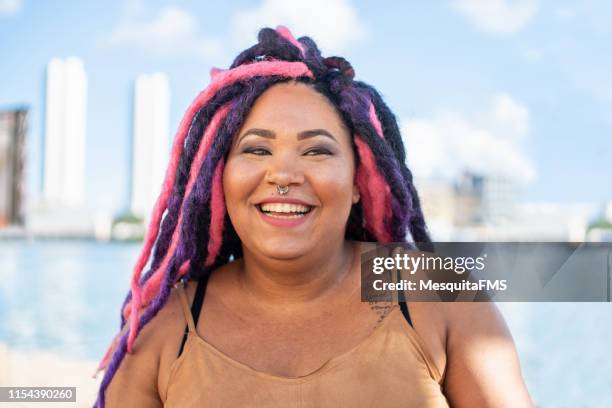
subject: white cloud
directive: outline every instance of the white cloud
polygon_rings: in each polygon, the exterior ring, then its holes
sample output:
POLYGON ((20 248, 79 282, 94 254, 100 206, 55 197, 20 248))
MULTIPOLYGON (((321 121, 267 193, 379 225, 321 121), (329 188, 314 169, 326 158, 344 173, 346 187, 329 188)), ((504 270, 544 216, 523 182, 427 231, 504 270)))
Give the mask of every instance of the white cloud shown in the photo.
POLYGON ((23 0, 0 0, 0 16, 11 16, 15 15, 21 11, 23 4, 23 0))
POLYGON ((223 54, 224 50, 237 50, 245 48, 255 43, 258 30, 265 27, 287 26, 296 37, 307 35, 314 39, 325 54, 341 52, 364 38, 367 33, 364 23, 348 0, 320 0, 300 1, 262 0, 258 5, 239 9, 230 17, 227 32, 212 36, 206 36, 202 34, 196 18, 183 9, 176 6, 167 6, 154 15, 150 13, 151 9, 141 0, 130 0, 124 4, 122 22, 110 33, 105 42, 114 46, 122 46, 139 48, 160 55, 192 53, 207 58, 230 57, 223 54))
POLYGON ((348 0, 310 0, 306 1, 264 0, 255 7, 238 11, 233 17, 232 22, 235 38, 241 47, 250 44, 256 36, 257 31, 264 26, 275 27, 280 24, 287 26, 297 38, 301 35, 308 35, 316 42, 325 54, 343 51, 364 38, 366 34, 365 24, 348 0))
MULTIPOLYGON (((132 17, 128 17, 117 27, 111 32, 108 41, 109 45, 135 47, 159 54, 164 55, 182 53, 182 54, 191 53, 201 57, 212 57, 219 54, 221 46, 218 40, 204 36, 200 33, 197 21, 193 16, 181 8, 173 6, 168 6, 160 11, 152 20, 136 20, 132 17)), ((130 9, 137 7, 136 3, 131 3, 130 9)), ((135 13, 127 13, 132 15, 135 13)))
POLYGON ((523 143, 529 132, 529 113, 526 107, 505 94, 493 95, 489 109, 471 119, 460 113, 453 111, 444 111, 429 119, 421 118, 408 119, 402 122, 402 131, 408 155, 408 162, 415 175, 420 178, 442 177, 448 179, 454 179, 465 170, 491 175, 501 176, 519 183, 528 183, 535 179, 535 168, 523 151, 523 143))
POLYGON ((453 0, 452 7, 465 16, 480 29, 485 32, 507 34, 516 33, 526 26, 535 15, 538 8, 538 0, 453 0))
POLYGON ((529 112, 527 108, 516 101, 509 94, 500 93, 492 97, 492 105, 489 112, 481 116, 482 123, 491 131, 500 136, 511 141, 522 141, 527 135, 529 131, 529 112))

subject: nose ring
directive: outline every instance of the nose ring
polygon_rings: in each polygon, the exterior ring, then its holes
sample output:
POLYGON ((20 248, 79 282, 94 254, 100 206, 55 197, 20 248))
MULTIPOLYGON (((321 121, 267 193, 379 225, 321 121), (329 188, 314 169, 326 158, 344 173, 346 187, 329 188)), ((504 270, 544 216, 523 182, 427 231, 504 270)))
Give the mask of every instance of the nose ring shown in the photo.
POLYGON ((283 186, 277 185, 277 191, 279 195, 283 195, 287 194, 289 190, 289 186, 283 186))

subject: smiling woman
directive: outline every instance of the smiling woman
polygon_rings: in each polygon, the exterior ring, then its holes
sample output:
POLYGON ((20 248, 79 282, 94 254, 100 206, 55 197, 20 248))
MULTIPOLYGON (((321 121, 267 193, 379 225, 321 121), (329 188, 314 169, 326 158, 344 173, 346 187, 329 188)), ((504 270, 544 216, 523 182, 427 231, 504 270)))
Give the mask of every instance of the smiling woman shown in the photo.
POLYGON ((412 407, 481 406, 532 406, 522 379, 511 336, 493 306, 424 303, 360 302, 360 255, 377 243, 413 241, 426 251, 431 245, 395 118, 373 87, 355 80, 351 64, 339 57, 323 58, 310 37, 294 38, 285 27, 260 30, 259 42, 239 55, 228 70, 212 70, 212 84, 198 96, 179 125, 168 170, 122 310, 122 326, 99 367, 106 370, 95 406, 180 407, 212 406, 319 407, 356 406, 412 407), (141 276, 154 248, 150 269, 141 276))
POLYGON ((297 81, 273 85, 257 100, 243 125, 244 130, 230 149, 225 168, 223 182, 227 211, 237 234, 248 251, 279 259, 290 259, 321 250, 323 246, 344 241, 347 220, 352 206, 359 201, 359 190, 355 182, 355 163, 350 133, 332 104, 309 85, 297 81), (281 197, 275 186, 287 188, 281 197))

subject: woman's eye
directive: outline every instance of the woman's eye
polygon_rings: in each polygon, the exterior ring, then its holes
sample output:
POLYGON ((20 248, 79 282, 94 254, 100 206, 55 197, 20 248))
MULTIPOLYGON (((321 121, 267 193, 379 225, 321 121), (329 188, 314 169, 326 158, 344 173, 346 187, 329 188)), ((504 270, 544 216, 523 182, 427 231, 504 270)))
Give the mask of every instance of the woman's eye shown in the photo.
MULTIPOLYGON (((272 154, 268 149, 260 147, 253 147, 249 148, 245 148, 242 153, 252 154, 260 156, 266 155, 270 155, 272 154)), ((332 155, 332 152, 330 150, 323 148, 314 148, 305 152, 304 155, 308 156, 323 155, 332 155)))
POLYGON ((305 152, 305 155, 318 155, 322 154, 326 155, 330 155, 332 154, 329 150, 322 148, 314 148, 305 152))
POLYGON ((243 153, 248 153, 258 155, 264 155, 269 154, 268 150, 267 150, 263 148, 257 148, 248 148, 244 149, 243 153))

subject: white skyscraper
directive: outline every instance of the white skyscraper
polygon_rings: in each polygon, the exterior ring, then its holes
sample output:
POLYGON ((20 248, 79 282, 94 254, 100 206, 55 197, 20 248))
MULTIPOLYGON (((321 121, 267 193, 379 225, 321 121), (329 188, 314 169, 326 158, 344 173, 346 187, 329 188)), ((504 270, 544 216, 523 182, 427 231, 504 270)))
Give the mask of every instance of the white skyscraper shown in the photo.
POLYGON ((169 130, 169 115, 170 95, 168 79, 164 73, 155 73, 148 75, 139 75, 136 80, 134 94, 133 122, 132 165, 131 198, 131 213, 148 219, 156 199, 160 192, 169 158, 170 145, 169 130))
POLYGON ((45 198, 50 204, 72 207, 80 206, 83 202, 84 196, 85 142, 87 79, 82 61, 75 57, 63 59, 53 58, 47 66, 45 120, 43 192, 45 198))

